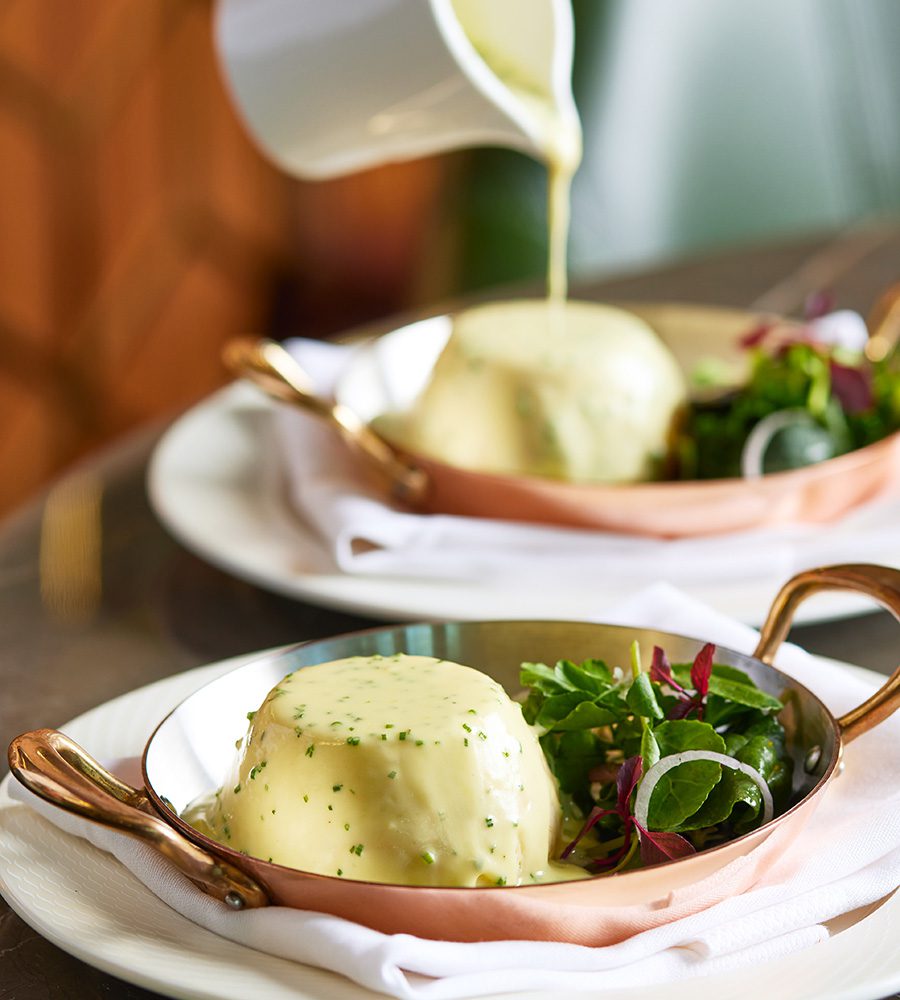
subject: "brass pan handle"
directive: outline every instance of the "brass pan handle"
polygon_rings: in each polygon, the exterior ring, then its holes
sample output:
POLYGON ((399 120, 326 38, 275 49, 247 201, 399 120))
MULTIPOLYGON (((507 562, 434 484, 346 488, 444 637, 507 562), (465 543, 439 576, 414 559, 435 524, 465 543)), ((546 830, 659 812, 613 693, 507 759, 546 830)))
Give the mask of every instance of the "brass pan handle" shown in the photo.
POLYGON ((316 394, 311 379, 291 354, 275 341, 264 339, 255 340, 240 338, 226 344, 222 355, 224 364, 234 374, 252 381, 268 395, 276 400, 294 405, 332 425, 350 446, 361 453, 388 483, 394 496, 399 500, 413 504, 421 502, 428 488, 428 476, 422 470, 371 429, 360 416, 344 404, 332 402, 316 394))
MULTIPOLYGON (((853 591, 872 597, 900 622, 900 571, 892 568, 868 564, 846 564, 811 569, 796 575, 783 586, 774 600, 760 634, 760 639, 753 656, 771 665, 777 649, 787 636, 797 607, 810 596, 816 593, 833 590, 853 591)), ((900 707, 900 665, 882 687, 863 703, 837 720, 844 743, 848 743, 885 719, 900 707)))
POLYGON ((270 902, 265 890, 255 881, 230 863, 207 852, 191 842, 157 816, 144 791, 132 788, 107 771, 75 742, 62 733, 51 729, 40 729, 16 737, 10 745, 8 756, 11 772, 27 788, 45 801, 85 818, 143 840, 165 855, 185 875, 208 894, 221 900, 234 909, 265 906, 270 902))
POLYGON ((870 336, 864 352, 871 362, 880 361, 900 344, 900 281, 889 287, 878 299, 867 317, 870 336))

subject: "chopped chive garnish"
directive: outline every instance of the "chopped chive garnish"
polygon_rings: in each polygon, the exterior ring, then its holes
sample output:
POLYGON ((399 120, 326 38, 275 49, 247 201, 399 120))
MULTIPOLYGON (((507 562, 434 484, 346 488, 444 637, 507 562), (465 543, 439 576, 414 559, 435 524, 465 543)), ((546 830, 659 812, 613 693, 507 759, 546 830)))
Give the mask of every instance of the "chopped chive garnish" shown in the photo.
POLYGON ((338 792, 343 788, 343 784, 334 784, 332 787, 333 792, 338 792))
POLYGON ((463 722, 462 727, 467 733, 471 733, 472 731, 471 727, 469 726, 465 723, 464 724, 463 722))
POLYGON ((239 783, 235 785, 233 790, 234 794, 240 793, 241 789, 241 784, 239 783))
POLYGON ((430 851, 426 851, 422 853, 421 858, 423 862, 429 865, 433 864, 435 860, 434 855, 430 851))
POLYGON ((490 828, 494 826, 494 819, 491 815, 485 818, 485 823, 486 827, 490 828))
POLYGON ((347 744, 351 746, 355 746, 359 745, 360 741, 359 737, 353 736, 355 737, 348 737, 347 744))
POLYGON ((248 721, 252 721, 257 713, 255 710, 253 711, 249 711, 246 713, 246 717, 248 721))
POLYGON ((314 754, 315 750, 315 744, 310 744, 307 748, 305 752, 306 756, 311 758, 314 754))
POLYGON ((388 773, 388 778, 390 779, 394 779, 397 774, 397 770, 393 770, 388 773))

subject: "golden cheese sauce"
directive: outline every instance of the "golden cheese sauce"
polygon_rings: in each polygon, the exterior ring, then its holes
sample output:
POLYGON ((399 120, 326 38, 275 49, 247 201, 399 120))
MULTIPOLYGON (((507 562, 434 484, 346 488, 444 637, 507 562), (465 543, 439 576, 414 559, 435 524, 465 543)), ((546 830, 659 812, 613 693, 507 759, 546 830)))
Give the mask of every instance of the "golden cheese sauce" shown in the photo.
POLYGON ((538 15, 523 20, 519 0, 452 0, 453 8, 471 43, 510 94, 548 168, 548 299, 543 301, 502 302, 463 311, 455 316, 451 335, 422 393, 408 412, 385 414, 375 420, 376 429, 401 447, 461 468, 509 475, 536 475, 582 483, 625 483, 660 478, 688 397, 685 379, 673 356, 646 323, 627 312, 602 305, 567 301, 567 251, 571 182, 582 156, 581 129, 573 104, 552 83, 559 66, 548 43, 554 32, 538 15))
POLYGON ((582 159, 582 140, 580 123, 574 109, 562 107, 554 94, 551 78, 555 69, 554 54, 547 40, 555 35, 552 26, 542 23, 534 9, 523 19, 520 0, 452 0, 452 6, 459 22, 476 51, 511 93, 525 119, 548 168, 548 231, 549 241, 547 279, 548 296, 555 301, 564 301, 567 293, 567 243, 569 230, 571 181, 582 159))
POLYGON ((524 722, 520 708, 493 679, 469 667, 429 657, 398 654, 390 657, 354 657, 301 669, 287 676, 271 691, 253 718, 225 784, 211 799, 188 808, 185 819, 229 848, 297 869, 353 879, 409 885, 493 886, 588 877, 584 869, 548 860, 556 852, 561 816, 556 790, 534 730, 524 722))
POLYGON ((656 478, 670 447, 670 437, 687 398, 686 383, 678 364, 646 323, 626 311, 596 304, 571 302, 560 304, 538 300, 489 304, 464 311, 455 318, 453 333, 435 365, 429 382, 409 412, 379 417, 375 428, 403 447, 463 468, 502 474, 535 474, 578 482, 625 482, 656 478), (561 330, 556 327, 561 309, 566 320, 561 330))

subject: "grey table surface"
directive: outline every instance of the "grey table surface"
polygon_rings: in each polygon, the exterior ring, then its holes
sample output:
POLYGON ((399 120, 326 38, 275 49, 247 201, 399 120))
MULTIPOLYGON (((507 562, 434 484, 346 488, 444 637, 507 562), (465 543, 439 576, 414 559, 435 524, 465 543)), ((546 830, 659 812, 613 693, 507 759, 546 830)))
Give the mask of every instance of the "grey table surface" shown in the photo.
MULTIPOLYGON (((0 531, 0 746, 27 729, 57 725, 98 704, 157 679, 238 654, 371 626, 371 621, 278 596, 226 574, 201 561, 169 537, 154 516, 145 495, 145 467, 162 427, 143 429, 90 458, 85 465, 101 488, 100 550, 102 554, 100 602, 90 617, 78 621, 61 614, 42 587, 40 551, 48 498, 65 485, 66 477, 6 520, 0 531)), ((743 249, 575 289, 581 294, 612 299, 676 300, 740 306, 762 303, 771 308, 795 311, 808 290, 829 287, 839 305, 866 311, 880 291, 900 277, 900 225, 889 223, 779 245, 743 249)), ((35 932, 0 899, 0 1000, 146 998, 155 995, 94 969, 55 947, 35 932)), ((889 674, 897 666, 900 629, 884 612, 797 628, 790 638, 812 651, 889 674)))

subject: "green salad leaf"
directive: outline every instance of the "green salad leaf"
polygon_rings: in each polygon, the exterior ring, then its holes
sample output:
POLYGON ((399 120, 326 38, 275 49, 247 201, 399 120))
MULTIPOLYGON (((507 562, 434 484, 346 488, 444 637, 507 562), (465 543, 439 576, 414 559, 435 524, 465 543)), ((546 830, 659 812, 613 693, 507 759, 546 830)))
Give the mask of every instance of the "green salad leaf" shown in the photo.
POLYGON ((552 773, 582 824, 563 854, 567 858, 578 844, 579 861, 595 871, 611 871, 643 863, 656 863, 742 834, 758 825, 763 815, 763 796, 751 773, 703 757, 703 753, 723 754, 757 771, 778 808, 788 805, 792 784, 792 762, 786 751, 785 730, 777 717, 783 703, 771 693, 760 689, 747 673, 731 665, 714 662, 715 647, 708 644, 699 650, 693 663, 670 664, 663 650, 655 647, 649 672, 642 668, 639 648, 632 647, 630 670, 613 669, 601 659, 561 660, 551 667, 538 663, 522 663, 521 680, 529 691, 523 707, 525 719, 542 730, 540 741, 552 773), (654 784, 647 787, 644 826, 633 815, 633 797, 643 778, 655 767, 654 784))
POLYGON ((779 472, 811 464, 869 445, 900 429, 900 344, 874 362, 861 353, 817 340, 814 327, 766 323, 742 338, 741 344, 750 354, 750 375, 744 386, 692 406, 678 443, 678 470, 680 479, 714 479, 740 476, 743 451, 752 432, 763 420, 776 414, 792 415, 769 440, 762 457, 762 472, 779 472))

